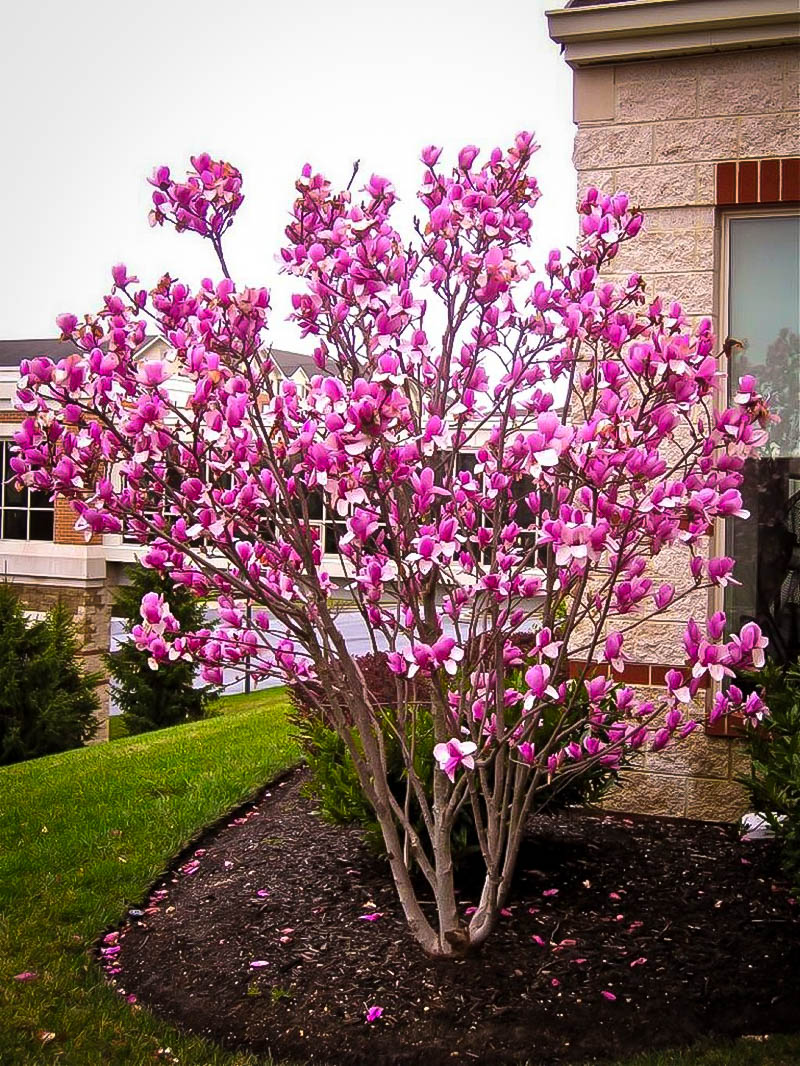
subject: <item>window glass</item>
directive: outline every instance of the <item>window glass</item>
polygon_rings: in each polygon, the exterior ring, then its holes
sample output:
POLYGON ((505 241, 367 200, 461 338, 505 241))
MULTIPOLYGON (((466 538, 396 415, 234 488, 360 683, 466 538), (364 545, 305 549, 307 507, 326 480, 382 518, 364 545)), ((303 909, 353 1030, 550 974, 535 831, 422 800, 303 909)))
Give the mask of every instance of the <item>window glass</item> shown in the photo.
POLYGON ((49 494, 38 490, 18 489, 14 483, 14 474, 10 465, 13 454, 13 442, 3 439, 0 443, 0 470, 2 470, 2 482, 0 486, 0 537, 5 539, 40 540, 53 540, 53 505, 50 501, 49 494))
POLYGON ((30 510, 29 540, 49 541, 53 539, 53 529, 54 525, 52 508, 51 510, 30 510))
POLYGON ((727 553, 737 559, 736 577, 743 584, 726 589, 726 609, 730 626, 736 630, 747 620, 756 620, 769 637, 771 654, 782 662, 800 655, 800 215, 731 218, 729 228, 728 334, 742 345, 732 351, 729 379, 732 394, 742 374, 754 373, 774 412, 781 417, 780 423, 771 427, 769 442, 758 459, 747 461, 742 496, 751 516, 747 521, 734 520, 726 523, 727 553))
POLYGON ((24 509, 3 509, 2 535, 4 539, 27 539, 27 514, 24 509))

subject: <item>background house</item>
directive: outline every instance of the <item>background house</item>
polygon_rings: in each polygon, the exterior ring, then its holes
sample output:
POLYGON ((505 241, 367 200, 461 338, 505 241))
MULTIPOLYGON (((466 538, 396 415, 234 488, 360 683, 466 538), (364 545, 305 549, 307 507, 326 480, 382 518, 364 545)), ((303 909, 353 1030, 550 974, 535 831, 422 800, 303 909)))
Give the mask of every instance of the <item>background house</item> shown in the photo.
MULTIPOLYGON (((702 596, 641 627, 625 648, 635 654, 634 680, 653 687, 663 683, 665 668, 684 662, 681 634, 687 616, 725 608, 735 628, 750 618, 758 620, 778 657, 796 657, 800 648, 800 307, 800 11, 795 0, 572 0, 565 8, 548 12, 549 29, 573 71, 575 137, 574 158, 580 190, 593 184, 605 192, 626 191, 645 214, 644 231, 614 261, 619 273, 642 272, 650 291, 678 299, 691 317, 712 316, 717 337, 738 339, 721 386, 723 394, 747 371, 755 372, 782 418, 765 458, 749 464, 744 492, 752 518, 720 529, 709 553, 734 555, 741 584, 705 602, 702 596)), ((643 771, 632 775, 619 806, 659 813, 709 818, 736 817, 743 808, 743 794, 732 781, 742 757, 738 746, 724 735, 704 735, 682 747, 647 756, 643 771)), ((664 553, 664 578, 669 578, 670 555, 664 553)))
MULTIPOLYGON (((87 668, 105 673, 101 656, 110 646, 113 588, 124 580, 125 567, 135 561, 142 549, 122 535, 109 535, 86 542, 82 533, 74 531, 75 516, 68 502, 60 498, 51 503, 46 493, 17 490, 9 480, 13 435, 23 416, 12 405, 22 359, 42 356, 61 360, 71 347, 58 339, 0 341, 0 462, 4 471, 0 488, 0 578, 12 582, 29 612, 44 613, 60 599, 71 608, 83 645, 87 668)), ((273 351, 279 374, 300 381, 305 380, 314 366, 312 357, 281 351, 273 351)), ((95 739, 108 739, 109 690, 106 683, 101 688, 100 726, 95 739)), ((154 355, 167 346, 159 337, 147 340, 139 352, 154 355)))

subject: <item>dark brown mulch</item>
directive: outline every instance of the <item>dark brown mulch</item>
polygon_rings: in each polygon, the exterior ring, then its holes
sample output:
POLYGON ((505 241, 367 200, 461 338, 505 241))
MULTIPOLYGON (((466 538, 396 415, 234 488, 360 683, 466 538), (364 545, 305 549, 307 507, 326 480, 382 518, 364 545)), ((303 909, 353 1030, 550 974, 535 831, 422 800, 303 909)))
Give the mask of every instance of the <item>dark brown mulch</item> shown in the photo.
POLYGON ((365 849, 356 830, 326 825, 299 792, 303 774, 297 771, 199 842, 156 887, 152 905, 125 925, 121 952, 107 961, 120 988, 180 1025, 223 1043, 297 1061, 374 1066, 385 1064, 519 1063, 529 1059, 539 1065, 623 1057, 639 1050, 688 1044, 699 1037, 800 1030, 800 910, 780 880, 772 844, 738 842, 733 830, 723 826, 571 813, 534 819, 509 913, 481 952, 463 961, 433 961, 410 941, 384 865, 365 849), (366 1025, 365 1010, 381 1005, 383 1017, 366 1025), (382 915, 373 922, 360 917, 376 911, 382 915))

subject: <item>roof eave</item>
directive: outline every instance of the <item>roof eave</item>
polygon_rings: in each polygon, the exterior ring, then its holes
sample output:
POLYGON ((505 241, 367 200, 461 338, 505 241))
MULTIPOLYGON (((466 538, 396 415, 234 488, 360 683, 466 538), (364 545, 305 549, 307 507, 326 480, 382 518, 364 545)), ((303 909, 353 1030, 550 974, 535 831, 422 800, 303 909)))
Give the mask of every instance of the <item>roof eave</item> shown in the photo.
POLYGON ((787 44, 800 42, 800 11, 795 0, 759 0, 758 5, 751 0, 635 0, 624 4, 605 4, 547 11, 550 38, 562 45, 566 61, 574 67, 596 64, 787 44))

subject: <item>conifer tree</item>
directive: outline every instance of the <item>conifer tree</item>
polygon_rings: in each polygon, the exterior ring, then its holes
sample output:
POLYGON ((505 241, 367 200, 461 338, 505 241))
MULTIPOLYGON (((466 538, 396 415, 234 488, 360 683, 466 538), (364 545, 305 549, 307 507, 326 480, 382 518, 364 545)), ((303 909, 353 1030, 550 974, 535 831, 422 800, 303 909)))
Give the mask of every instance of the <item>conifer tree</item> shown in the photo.
MULTIPOLYGON (((135 734, 202 718, 211 699, 216 698, 215 686, 194 687, 197 665, 182 659, 161 665, 156 671, 149 666, 149 651, 137 649, 133 640, 126 639, 118 649, 105 657, 111 675, 113 696, 122 713, 128 733, 135 734)), ((154 570, 137 563, 128 569, 129 584, 119 587, 114 598, 114 615, 125 619, 124 632, 128 636, 134 626, 141 623, 140 607, 143 596, 152 591, 168 598, 173 615, 188 630, 203 627, 203 608, 187 590, 174 586, 154 570)))
POLYGON ((101 705, 95 688, 102 678, 100 674, 86 672, 80 660, 80 643, 69 607, 58 601, 43 621, 28 623, 20 603, 10 586, 3 584, 0 588, 0 764, 7 764, 80 746, 93 736, 97 728, 96 712, 101 705))

